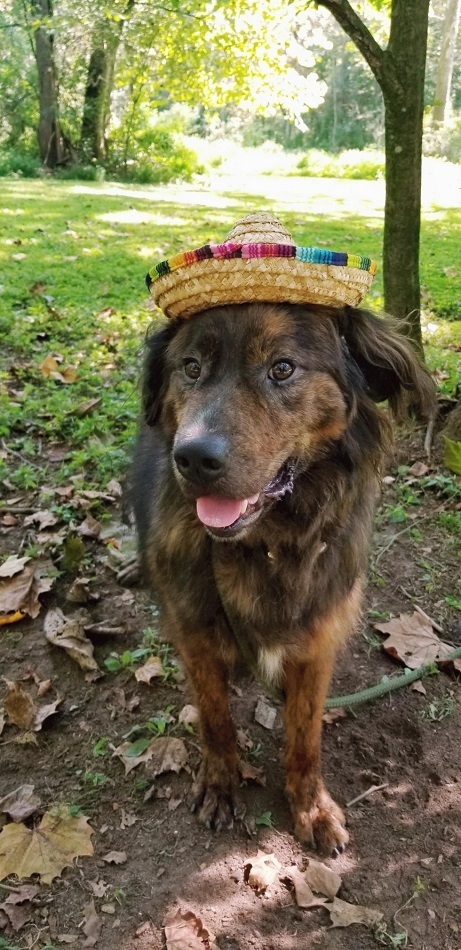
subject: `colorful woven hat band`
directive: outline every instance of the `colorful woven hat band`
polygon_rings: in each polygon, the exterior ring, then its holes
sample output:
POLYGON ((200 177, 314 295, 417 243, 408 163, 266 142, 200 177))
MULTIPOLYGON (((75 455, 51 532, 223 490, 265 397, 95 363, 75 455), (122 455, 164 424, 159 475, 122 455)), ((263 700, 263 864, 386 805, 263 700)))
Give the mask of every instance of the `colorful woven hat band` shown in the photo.
POLYGON ((208 244, 198 249, 182 252, 167 260, 154 265, 147 275, 146 282, 157 305, 170 317, 185 318, 208 308, 233 303, 244 303, 257 301, 326 304, 331 306, 358 305, 372 283, 376 270, 376 263, 369 258, 312 247, 296 246, 288 232, 271 214, 258 213, 247 216, 235 225, 223 244, 208 244))

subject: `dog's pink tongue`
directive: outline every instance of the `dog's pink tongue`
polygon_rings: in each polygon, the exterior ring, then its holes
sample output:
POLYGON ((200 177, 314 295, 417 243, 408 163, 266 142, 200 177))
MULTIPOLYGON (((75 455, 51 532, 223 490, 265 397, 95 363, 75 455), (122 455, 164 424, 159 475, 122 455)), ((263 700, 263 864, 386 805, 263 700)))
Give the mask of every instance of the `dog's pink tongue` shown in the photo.
POLYGON ((227 499, 211 496, 203 496, 197 499, 196 505, 198 517, 203 524, 210 527, 221 528, 227 527, 234 523, 240 516, 243 502, 238 500, 227 499))

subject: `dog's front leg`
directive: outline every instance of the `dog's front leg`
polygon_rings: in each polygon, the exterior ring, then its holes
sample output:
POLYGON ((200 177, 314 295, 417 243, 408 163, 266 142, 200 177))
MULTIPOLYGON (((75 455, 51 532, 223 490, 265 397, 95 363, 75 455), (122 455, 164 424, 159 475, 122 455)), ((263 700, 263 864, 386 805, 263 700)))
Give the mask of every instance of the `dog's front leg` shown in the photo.
POLYGON ((223 827, 231 827, 233 818, 242 811, 237 792, 239 779, 236 734, 230 711, 228 697, 228 668, 222 658, 215 653, 208 637, 190 637, 180 645, 180 651, 194 689, 199 715, 203 757, 200 769, 191 791, 191 806, 194 811, 198 808, 198 818, 205 825, 219 830, 223 827))
POLYGON ((343 825, 344 819, 343 813, 330 796, 325 787, 321 775, 321 734, 323 709, 331 674, 333 659, 332 655, 317 655, 306 661, 288 663, 285 671, 284 684, 286 696, 285 721, 287 740, 285 761, 287 790, 293 816, 296 834, 300 840, 311 846, 315 846, 323 854, 339 853, 348 841, 348 835, 343 825))

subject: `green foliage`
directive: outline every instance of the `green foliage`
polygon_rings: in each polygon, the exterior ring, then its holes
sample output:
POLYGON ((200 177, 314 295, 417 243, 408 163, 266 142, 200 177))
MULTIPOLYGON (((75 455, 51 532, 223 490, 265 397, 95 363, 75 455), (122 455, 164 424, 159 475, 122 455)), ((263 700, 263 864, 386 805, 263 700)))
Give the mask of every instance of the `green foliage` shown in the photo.
POLYGON ((461 442, 456 442, 445 437, 444 458, 444 465, 451 471, 457 475, 461 475, 461 442))
POLYGON ((39 175, 41 167, 40 161, 38 157, 30 153, 13 150, 6 151, 3 149, 0 153, 0 178, 9 176, 29 178, 35 178, 39 175))
POLYGON ((384 154, 373 150, 347 150, 336 156, 318 150, 312 149, 305 154, 297 164, 297 173, 302 176, 309 177, 376 180, 384 177, 384 154))

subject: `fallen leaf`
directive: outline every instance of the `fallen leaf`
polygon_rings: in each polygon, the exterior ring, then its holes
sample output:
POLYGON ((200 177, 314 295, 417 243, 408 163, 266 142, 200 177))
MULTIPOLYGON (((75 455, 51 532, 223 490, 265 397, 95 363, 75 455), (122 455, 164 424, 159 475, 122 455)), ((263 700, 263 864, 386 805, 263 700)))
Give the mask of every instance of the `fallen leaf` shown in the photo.
POLYGON ((101 879, 93 881, 88 881, 88 884, 94 896, 100 898, 104 897, 110 889, 110 885, 101 879))
POLYGON ((102 860, 106 863, 111 863, 119 865, 126 863, 127 859, 127 854, 123 850, 122 852, 116 851, 111 851, 102 857, 102 860))
POLYGON ((139 820, 138 817, 132 814, 128 813, 122 808, 121 811, 121 817, 120 828, 123 830, 128 827, 132 826, 139 820))
POLYGON ((57 708, 62 702, 62 697, 58 695, 55 701, 37 709, 34 720, 34 731, 40 731, 45 720, 57 712, 57 708))
MULTIPOLYGON (((39 596, 50 590, 54 583, 54 579, 48 576, 48 572, 54 570, 53 562, 47 560, 34 561, 25 565, 19 574, 15 569, 14 576, 5 576, 0 582, 0 614, 7 615, 19 611, 33 618, 37 616, 41 608, 39 596)), ((25 559, 16 559, 17 562, 25 559)))
POLYGON ((188 704, 183 707, 179 714, 178 719, 178 723, 187 726, 196 726, 199 722, 199 714, 198 710, 195 706, 188 704))
POLYGON ((6 527, 12 527, 18 524, 18 518, 11 514, 7 513, 1 518, 1 524, 6 527))
POLYGON ((362 924, 370 928, 374 927, 383 919, 383 914, 373 909, 358 905, 353 905, 336 897, 331 904, 326 905, 326 908, 330 914, 332 927, 346 927, 355 924, 362 924))
POLYGON ((102 927, 102 920, 96 912, 94 901, 92 901, 84 907, 84 921, 82 929, 87 939, 84 942, 83 946, 88 947, 93 947, 98 942, 102 927))
POLYGON ((420 461, 417 461, 409 468, 408 473, 409 475, 417 477, 421 477, 425 475, 429 472, 429 467, 424 463, 420 461))
POLYGON ((261 786, 266 786, 266 777, 263 770, 256 767, 244 760, 240 760, 239 765, 239 770, 242 781, 252 781, 261 786))
POLYGON ((272 731, 274 725, 277 713, 277 710, 262 700, 259 700, 256 707, 254 717, 256 722, 257 722, 265 728, 272 731))
POLYGON ((13 873, 20 879, 29 877, 34 874, 39 874, 43 883, 50 884, 54 878, 60 875, 64 867, 72 865, 74 858, 78 856, 92 855, 94 850, 90 839, 93 832, 86 817, 73 817, 66 806, 58 806, 45 813, 38 828, 30 829, 23 824, 8 823, 0 833, 0 880, 13 873))
POLYGON ((133 743, 127 741, 123 743, 114 751, 114 755, 120 758, 124 763, 126 775, 141 763, 148 765, 149 774, 155 776, 168 771, 178 772, 186 765, 188 758, 188 753, 184 743, 181 739, 166 737, 157 737, 150 741, 148 745, 143 748, 144 739, 133 743))
POLYGON ((101 532, 102 526, 90 513, 81 524, 77 530, 80 535, 84 537, 88 537, 93 539, 97 539, 101 532))
POLYGON ((37 524, 40 530, 56 525, 59 519, 49 510, 39 510, 27 516, 24 520, 24 526, 27 526, 31 524, 37 524))
MULTIPOLYGON (((443 661, 453 648, 448 644, 441 640, 434 631, 429 618, 425 618, 420 612, 416 611, 412 615, 402 614, 388 622, 374 625, 377 630, 385 634, 388 638, 383 645, 385 651, 402 662, 410 669, 417 669, 426 663, 443 661)), ((452 664, 461 672, 461 659, 455 659, 452 664)))
POLYGON ((273 881, 281 868, 280 863, 274 854, 267 854, 258 850, 256 857, 248 860, 245 864, 244 869, 244 876, 245 882, 251 886, 258 894, 264 893, 267 888, 273 881))
POLYGON ((282 882, 290 881, 294 887, 295 899, 298 906, 305 909, 312 907, 324 905, 328 899, 324 896, 315 896, 303 873, 296 867, 290 867, 283 873, 282 882))
POLYGON ((94 679, 102 674, 93 655, 94 649, 90 640, 85 635, 84 631, 85 623, 89 622, 85 611, 78 611, 71 619, 65 616, 59 607, 47 612, 44 623, 44 628, 46 639, 55 646, 63 648, 74 661, 94 679))
POLYGON ((26 563, 32 559, 29 556, 19 557, 12 555, 5 560, 0 567, 0 578, 10 577, 22 571, 26 563))
POLYGON ((346 709, 338 707, 325 710, 322 716, 322 720, 328 724, 333 724, 341 719, 346 717, 346 709))
POLYGON ((9 902, 9 898, 7 898, 5 902, 0 904, 0 910, 7 916, 10 926, 14 932, 17 932, 23 928, 26 923, 28 923, 31 918, 33 910, 33 905, 28 901, 22 904, 13 904, 9 902))
POLYGON ((112 478, 107 485, 107 490, 110 494, 116 498, 121 498, 123 494, 122 486, 118 480, 112 478))
POLYGON ((138 682, 143 682, 149 685, 153 678, 162 677, 164 673, 163 667, 161 661, 158 657, 152 656, 151 655, 144 665, 138 668, 135 672, 135 677, 138 682))
POLYGON ((7 715, 10 723, 23 729, 27 729, 31 728, 34 722, 36 713, 36 707, 29 693, 24 689, 20 683, 11 681, 5 679, 8 689, 4 702, 7 715))
POLYGON ((66 593, 66 600, 72 603, 85 604, 89 602, 93 602, 99 599, 99 595, 89 590, 90 578, 81 577, 75 579, 68 591, 66 593))
POLYGON ((303 873, 306 880, 312 890, 330 898, 334 898, 341 886, 342 880, 340 876, 334 871, 323 863, 313 859, 309 859, 308 865, 303 873))
POLYGON ((210 933, 203 925, 201 919, 191 912, 182 913, 178 909, 175 914, 165 919, 164 926, 166 945, 166 950, 213 950, 217 946, 214 942, 214 938, 210 933))
POLYGON ((38 796, 34 795, 34 786, 25 784, 20 786, 0 799, 0 812, 7 813, 14 822, 20 822, 34 814, 40 806, 41 802, 38 796))
POLYGON ((43 376, 57 380, 66 384, 73 383, 77 378, 77 372, 75 367, 70 366, 65 368, 59 363, 55 357, 48 355, 42 362, 39 367, 40 370, 43 376))

